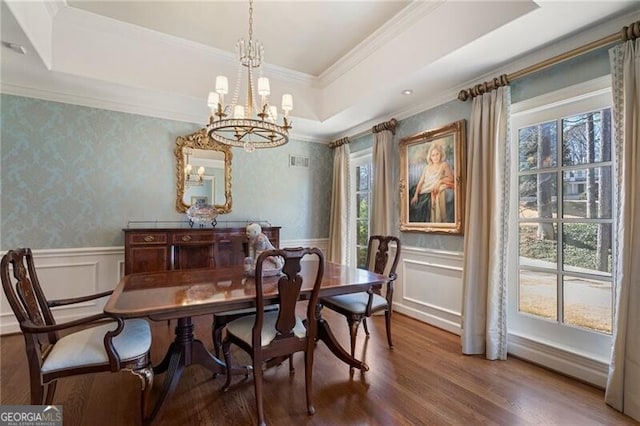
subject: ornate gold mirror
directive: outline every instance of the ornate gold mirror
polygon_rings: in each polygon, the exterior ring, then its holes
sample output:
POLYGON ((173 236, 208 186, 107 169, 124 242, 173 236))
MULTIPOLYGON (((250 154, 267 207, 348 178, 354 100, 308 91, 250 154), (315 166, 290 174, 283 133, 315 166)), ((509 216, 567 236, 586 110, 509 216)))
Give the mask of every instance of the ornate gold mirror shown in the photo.
POLYGON ((177 138, 174 153, 176 158, 177 168, 176 172, 177 184, 176 209, 183 214, 190 206, 199 202, 213 205, 219 214, 231 212, 232 205, 231 184, 231 163, 232 155, 230 147, 216 142, 209 138, 206 133, 206 128, 195 133, 177 138))

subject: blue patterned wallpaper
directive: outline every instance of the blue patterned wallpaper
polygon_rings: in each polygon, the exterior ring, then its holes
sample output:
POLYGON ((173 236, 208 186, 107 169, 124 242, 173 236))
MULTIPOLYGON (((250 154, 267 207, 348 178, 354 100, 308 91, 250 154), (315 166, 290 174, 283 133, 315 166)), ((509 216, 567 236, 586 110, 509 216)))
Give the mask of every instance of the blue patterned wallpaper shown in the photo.
MULTIPOLYGON (((122 228, 133 220, 183 220, 185 216, 175 211, 175 162, 173 151, 176 137, 198 131, 199 125, 2 94, 0 119, 1 133, 1 220, 0 241, 2 250, 22 246, 40 249, 123 246, 122 228)), ((328 233, 332 159, 331 152, 325 145, 291 140, 285 147, 268 150, 257 150, 251 155, 235 148, 232 169, 233 212, 218 219, 222 220, 238 220, 263 219, 282 227, 281 239, 327 238, 328 233), (289 153, 311 157, 309 169, 288 168, 289 153)))

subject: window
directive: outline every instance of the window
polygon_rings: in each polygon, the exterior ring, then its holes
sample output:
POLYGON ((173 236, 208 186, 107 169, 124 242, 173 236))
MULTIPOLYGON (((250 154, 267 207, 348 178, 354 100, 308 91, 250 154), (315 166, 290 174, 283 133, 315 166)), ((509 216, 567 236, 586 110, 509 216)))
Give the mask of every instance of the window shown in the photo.
POLYGON ((605 78, 590 83, 576 86, 515 105, 511 123, 512 151, 512 201, 517 208, 511 222, 512 243, 518 247, 510 263, 514 276, 509 293, 509 331, 603 359, 608 357, 612 329, 613 307, 612 279, 613 182, 610 93, 605 78))
POLYGON ((368 241, 370 233, 370 214, 373 177, 372 152, 371 148, 366 150, 357 152, 351 155, 350 162, 350 183, 351 187, 350 214, 350 224, 349 228, 352 233, 350 240, 355 243, 351 249, 350 263, 361 268, 365 268, 368 241))

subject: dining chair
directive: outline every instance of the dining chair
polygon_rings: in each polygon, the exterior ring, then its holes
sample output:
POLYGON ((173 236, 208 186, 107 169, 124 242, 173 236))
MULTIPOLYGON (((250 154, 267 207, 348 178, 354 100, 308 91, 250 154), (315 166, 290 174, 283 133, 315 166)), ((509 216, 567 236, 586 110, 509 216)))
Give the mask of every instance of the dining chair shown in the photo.
POLYGON ((370 288, 365 292, 323 297, 319 301, 320 305, 333 310, 345 316, 349 325, 351 355, 355 357, 355 351, 357 332, 361 321, 368 338, 370 334, 367 325, 366 319, 377 312, 384 312, 385 317, 386 331, 389 348, 393 348, 391 333, 391 321, 394 284, 397 277, 396 268, 400 258, 401 246, 399 239, 394 236, 384 236, 377 235, 369 237, 366 260, 366 267, 373 272, 388 276, 384 297, 381 293, 381 286, 370 288), (392 242, 396 244, 395 255, 389 260, 389 246, 392 242))
POLYGON ((232 342, 251 356, 253 369, 255 394, 259 426, 265 424, 263 404, 263 364, 278 359, 282 361, 297 352, 305 352, 305 377, 307 409, 309 415, 315 414, 315 410, 312 403, 312 372, 315 343, 317 332, 317 303, 324 270, 324 256, 319 248, 300 248, 271 249, 262 253, 257 259, 255 277, 255 296, 256 310, 255 314, 237 319, 226 324, 227 333, 223 343, 223 350, 227 371, 227 379, 222 391, 227 391, 231 384, 231 369, 232 365, 230 347, 232 342), (308 255, 317 255, 317 270, 307 279, 312 281, 312 289, 304 319, 295 314, 302 286, 309 287, 309 283, 303 283, 303 278, 300 274, 301 268, 301 260, 308 255), (263 262, 270 256, 280 256, 285 259, 281 275, 274 277, 263 277, 263 262), (265 312, 263 291, 268 287, 274 288, 278 294, 279 310, 265 312))
POLYGON ((110 295, 111 291, 76 298, 53 300, 46 299, 38 278, 31 249, 21 248, 9 251, 2 257, 0 265, 1 280, 5 295, 17 319, 24 338, 30 378, 31 405, 50 405, 53 401, 58 378, 106 371, 117 372, 123 370, 130 370, 141 379, 142 388, 141 401, 141 418, 144 418, 153 381, 150 353, 151 341, 151 330, 147 321, 140 319, 125 320, 111 318, 102 313, 63 323, 56 323, 52 308, 90 301, 110 295))
MULTIPOLYGON (((245 258, 248 254, 247 246, 248 242, 246 235, 238 236, 224 236, 216 238, 214 246, 214 258, 216 267, 242 265, 245 258), (219 249, 224 245, 228 245, 230 249, 224 250, 219 249), (226 253, 226 256, 222 257, 221 253, 226 253)), ((228 322, 255 313, 255 308, 250 308, 240 309, 213 314, 212 336, 214 352, 217 358, 221 357, 222 339, 223 332, 228 322)), ((278 309, 278 305, 267 305, 264 309, 268 311, 278 309)))

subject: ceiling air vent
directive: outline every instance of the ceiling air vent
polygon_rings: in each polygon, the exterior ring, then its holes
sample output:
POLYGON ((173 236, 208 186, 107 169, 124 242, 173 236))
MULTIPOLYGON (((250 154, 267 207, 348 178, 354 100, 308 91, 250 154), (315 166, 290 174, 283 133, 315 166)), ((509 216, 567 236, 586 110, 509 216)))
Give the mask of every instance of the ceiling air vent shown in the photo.
POLYGON ((310 162, 310 161, 309 157, 299 156, 301 155, 290 155, 289 158, 289 166, 292 167, 305 168, 309 168, 310 162))

